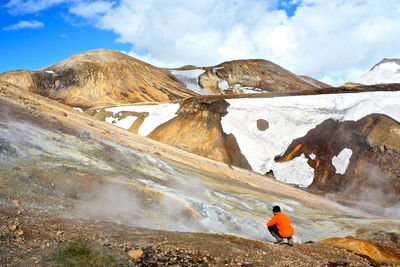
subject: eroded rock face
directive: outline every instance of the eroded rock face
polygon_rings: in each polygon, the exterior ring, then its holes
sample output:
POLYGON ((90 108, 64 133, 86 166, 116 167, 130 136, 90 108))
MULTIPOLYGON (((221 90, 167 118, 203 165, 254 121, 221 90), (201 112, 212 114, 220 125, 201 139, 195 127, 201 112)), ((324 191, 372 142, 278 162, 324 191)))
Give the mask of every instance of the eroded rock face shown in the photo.
POLYGON ((348 250, 353 251, 359 254, 364 255, 379 263, 400 263, 400 256, 391 249, 387 247, 363 240, 358 239, 351 237, 344 238, 332 238, 321 241, 320 243, 331 246, 343 248, 348 250))
POLYGON ((325 121, 307 133, 304 137, 294 140, 282 156, 275 158, 276 162, 285 162, 304 154, 308 159, 308 163, 314 170, 314 179, 310 187, 325 192, 339 192, 356 199, 366 199, 378 202, 382 199, 388 203, 398 203, 400 199, 400 169, 398 163, 400 159, 400 123, 387 116, 380 114, 371 114, 357 121, 346 121, 340 122, 330 119, 325 121))
POLYGON ((167 122, 159 126, 147 136, 153 139, 168 144, 193 153, 202 156, 232 165, 244 168, 251 169, 250 165, 242 154, 234 136, 225 134, 222 129, 221 118, 227 113, 226 109, 230 105, 224 100, 203 99, 203 101, 199 100, 193 101, 184 101, 178 111, 178 116, 167 122))
POLYGON ((46 68, 36 71, 13 71, 0 74, 1 79, 29 90, 33 92, 61 102, 71 106, 86 108, 101 106, 125 104, 139 102, 169 101, 195 95, 197 94, 188 89, 166 70, 158 68, 124 54, 112 50, 98 49, 79 54, 46 68))
POLYGON ((302 76, 298 76, 279 66, 267 60, 237 60, 223 63, 214 67, 204 68, 206 70, 203 74, 199 76, 199 84, 207 93, 243 93, 243 88, 260 92, 272 92, 295 91, 311 90, 323 87, 329 87, 329 85, 324 84, 308 77, 302 76))

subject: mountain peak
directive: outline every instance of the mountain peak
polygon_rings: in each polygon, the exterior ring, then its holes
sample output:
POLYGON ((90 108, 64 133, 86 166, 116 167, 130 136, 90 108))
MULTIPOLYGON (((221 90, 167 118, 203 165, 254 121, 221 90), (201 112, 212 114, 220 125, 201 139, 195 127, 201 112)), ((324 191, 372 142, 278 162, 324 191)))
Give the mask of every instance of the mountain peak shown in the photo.
POLYGON ((382 64, 387 63, 394 63, 398 65, 400 65, 400 59, 398 58, 385 58, 383 59, 372 67, 370 70, 370 71, 374 69, 376 67, 382 64))
POLYGON ((376 84, 393 83, 400 83, 400 59, 396 58, 384 58, 370 69, 368 72, 360 77, 360 83, 368 85, 376 84))

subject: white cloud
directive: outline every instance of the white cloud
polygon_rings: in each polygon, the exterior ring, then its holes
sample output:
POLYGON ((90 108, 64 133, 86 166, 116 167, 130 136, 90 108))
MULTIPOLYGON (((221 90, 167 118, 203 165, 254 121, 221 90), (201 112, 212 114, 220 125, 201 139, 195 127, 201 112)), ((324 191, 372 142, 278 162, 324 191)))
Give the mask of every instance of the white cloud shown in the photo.
POLYGON ((97 15, 103 14, 110 10, 115 3, 116 2, 99 1, 95 1, 97 2, 81 2, 73 6, 69 9, 70 12, 76 15, 81 16, 88 18, 93 17, 97 15))
POLYGON ((49 8, 62 3, 67 3, 76 1, 78 0, 11 0, 5 4, 4 7, 5 7, 13 14, 29 14, 41 11, 45 9, 49 8))
POLYGON ((345 78, 357 79, 352 75, 364 72, 384 57, 400 57, 400 39, 396 34, 400 19, 399 5, 397 0, 378 1, 372 0, 333 0, 329 1, 317 0, 305 0, 298 8, 293 17, 288 17, 284 11, 274 9, 277 1, 243 0, 204 0, 200 1, 172 0, 168 1, 154 0, 143 1, 137 0, 121 0, 118 5, 115 5, 98 17, 96 24, 100 28, 110 30, 117 33, 119 42, 133 44, 133 50, 130 54, 140 55, 141 58, 167 66, 190 64, 204 66, 217 64, 223 61, 241 58, 266 58, 298 74, 304 74, 316 77, 323 77, 327 80, 339 82, 345 78))
POLYGON ((85 18, 97 28, 113 31, 118 37, 116 41, 133 45, 129 53, 158 66, 179 66, 189 64, 201 66, 215 65, 228 60, 250 58, 261 58, 269 60, 297 74, 303 74, 332 81, 337 85, 346 79, 356 82, 358 78, 355 74, 364 73, 384 57, 391 58, 400 57, 400 39, 397 34, 400 23, 400 4, 398 0, 377 1, 373 0, 252 0, 145 0, 86 1, 82 0, 11 0, 6 6, 17 9, 26 8, 31 11, 61 3, 69 3, 71 13, 85 18), (283 6, 300 4, 292 17, 288 17, 285 11, 277 10, 278 2, 283 6))
POLYGON ((34 29, 43 28, 44 26, 45 25, 41 22, 37 21, 33 20, 35 21, 21 21, 15 24, 10 25, 3 28, 3 30, 8 31, 17 30, 27 28, 34 29))

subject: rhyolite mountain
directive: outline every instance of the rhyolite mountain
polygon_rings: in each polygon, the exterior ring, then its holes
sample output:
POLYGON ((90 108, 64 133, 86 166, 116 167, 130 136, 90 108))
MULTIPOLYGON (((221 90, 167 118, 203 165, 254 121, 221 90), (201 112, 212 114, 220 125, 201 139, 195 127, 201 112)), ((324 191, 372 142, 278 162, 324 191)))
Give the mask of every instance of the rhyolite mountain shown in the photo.
POLYGON ((32 92, 48 97, 73 107, 88 108, 96 106, 100 106, 130 104, 140 102, 159 102, 179 99, 195 95, 193 91, 189 90, 169 72, 161 68, 156 67, 119 52, 103 49, 98 49, 75 55, 65 60, 40 70, 35 71, 21 70, 7 72, 0 74, 0 79, 27 89, 32 92))
POLYGON ((330 87, 330 86, 307 76, 299 76, 267 60, 258 59, 256 60, 237 60, 225 62, 215 66, 207 67, 198 67, 190 65, 177 69, 169 70, 173 74, 185 84, 190 89, 200 94, 243 94, 273 92, 301 91, 322 88, 330 87))
POLYGON ((374 84, 393 83, 400 83, 400 59, 396 58, 385 58, 376 64, 366 73, 360 78, 360 83, 368 85, 374 84))
POLYGON ((298 76, 273 63, 266 60, 241 60, 225 62, 214 67, 197 68, 193 66, 189 66, 174 70, 159 68, 122 53, 105 49, 97 49, 75 55, 51 66, 36 71, 28 70, 18 70, 1 73, 0 79, 19 86, 35 93, 45 96, 73 107, 86 109, 94 107, 122 105, 144 102, 163 102, 181 99, 200 94, 234 94, 309 90, 329 86, 306 76, 298 76))

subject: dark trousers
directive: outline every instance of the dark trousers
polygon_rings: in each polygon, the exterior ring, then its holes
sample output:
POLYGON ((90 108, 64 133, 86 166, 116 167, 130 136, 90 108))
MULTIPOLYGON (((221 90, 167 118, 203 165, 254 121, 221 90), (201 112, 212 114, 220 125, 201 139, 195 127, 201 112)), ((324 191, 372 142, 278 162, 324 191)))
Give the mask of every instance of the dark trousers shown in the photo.
POLYGON ((277 228, 276 224, 273 225, 268 227, 268 229, 271 234, 271 235, 281 237, 279 238, 283 238, 284 237, 280 236, 278 226, 277 228))

